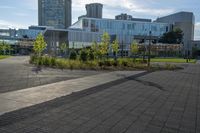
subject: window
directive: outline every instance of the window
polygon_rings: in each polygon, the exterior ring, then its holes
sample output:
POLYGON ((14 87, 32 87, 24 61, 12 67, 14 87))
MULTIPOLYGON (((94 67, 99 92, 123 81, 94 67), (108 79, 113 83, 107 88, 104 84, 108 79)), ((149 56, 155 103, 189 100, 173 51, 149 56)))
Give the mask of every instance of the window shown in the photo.
POLYGON ((88 25, 88 20, 87 19, 83 19, 83 27, 86 28, 87 28, 89 24, 88 25))

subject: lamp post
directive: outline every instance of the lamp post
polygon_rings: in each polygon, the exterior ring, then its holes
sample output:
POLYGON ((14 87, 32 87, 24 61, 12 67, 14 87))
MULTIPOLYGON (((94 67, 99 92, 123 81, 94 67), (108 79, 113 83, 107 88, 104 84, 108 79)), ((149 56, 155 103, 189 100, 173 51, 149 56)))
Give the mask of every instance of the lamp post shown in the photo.
POLYGON ((153 32, 149 31, 149 42, 148 55, 148 68, 150 68, 151 54, 151 37, 152 33, 153 32))
POLYGON ((124 55, 124 43, 122 39, 122 49, 121 54, 122 52, 121 56, 123 59, 124 55))

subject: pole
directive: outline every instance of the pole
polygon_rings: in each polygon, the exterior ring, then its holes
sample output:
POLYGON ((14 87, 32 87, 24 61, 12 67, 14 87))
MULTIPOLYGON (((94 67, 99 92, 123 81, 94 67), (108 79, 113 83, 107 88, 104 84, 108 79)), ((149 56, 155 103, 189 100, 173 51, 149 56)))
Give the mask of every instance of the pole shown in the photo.
POLYGON ((187 42, 187 59, 186 61, 188 64, 189 60, 189 46, 187 42))
POLYGON ((151 54, 151 34, 152 34, 150 30, 149 35, 149 42, 148 55, 148 68, 150 68, 151 54))
POLYGON ((122 39, 122 53, 121 51, 122 54, 121 56, 123 59, 124 55, 124 46, 123 48, 124 43, 122 39))

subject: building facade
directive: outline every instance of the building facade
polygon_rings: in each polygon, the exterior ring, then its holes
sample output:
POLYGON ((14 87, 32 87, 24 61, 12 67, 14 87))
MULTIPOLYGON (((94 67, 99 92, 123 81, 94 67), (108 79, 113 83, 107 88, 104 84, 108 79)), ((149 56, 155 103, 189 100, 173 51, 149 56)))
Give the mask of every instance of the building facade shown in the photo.
POLYGON ((25 55, 26 54, 30 54, 33 48, 33 44, 35 40, 38 35, 38 34, 43 33, 46 29, 48 27, 34 26, 30 26, 29 29, 17 29, 19 30, 13 29, 0 29, 0 41, 8 43, 13 49, 11 54, 21 54, 25 55))
POLYGON ((102 13, 103 15, 102 11, 103 13, 103 5, 99 3, 90 3, 92 4, 87 4, 86 7, 86 13, 87 11, 86 17, 93 18, 102 18, 102 13))
POLYGON ((180 12, 178 13, 177 13, 163 17, 157 19, 156 22, 160 22, 172 24, 174 29, 176 28, 180 28, 183 32, 184 35, 183 40, 184 50, 185 55, 189 54, 190 56, 192 53, 192 43, 191 43, 194 39, 194 35, 195 19, 194 14, 190 12, 180 12))
POLYGON ((72 6, 71 8, 72 3, 71 0, 38 0, 38 16, 39 26, 51 26, 55 28, 63 29, 67 29, 70 25, 71 27, 72 19, 72 6))
POLYGON ((113 42, 117 38, 120 44, 120 50, 126 52, 127 56, 130 52, 130 46, 133 41, 138 39, 140 40, 144 39, 148 40, 149 38, 149 34, 150 30, 152 32, 151 37, 153 39, 159 39, 163 34, 167 32, 171 29, 171 25, 167 23, 147 22, 140 22, 124 20, 106 19, 89 18, 85 17, 86 18, 82 18, 68 29, 68 42, 70 47, 79 48, 90 46, 93 42, 97 42, 97 43, 101 42, 101 39, 104 32, 108 32, 111 37, 111 42, 113 42))
MULTIPOLYGON (((65 31, 56 29, 47 31, 48 35, 47 38, 51 38, 50 45, 50 50, 53 46, 53 49, 57 49, 57 48, 63 41, 69 44, 69 47, 74 48, 81 49, 79 48, 91 46, 94 41, 100 44, 103 33, 106 32, 110 35, 111 39, 110 43, 117 39, 120 45, 119 51, 126 52, 126 56, 130 55, 130 46, 133 41, 137 41, 140 44, 147 46, 150 42, 154 44, 158 43, 163 34, 171 31, 176 28, 182 29, 184 34, 183 43, 179 45, 178 50, 177 48, 176 53, 181 54, 179 53, 187 55, 192 54, 192 41, 194 38, 194 17, 193 13, 185 12, 180 12, 161 18, 159 18, 155 21, 151 21, 150 19, 134 18, 131 15, 123 14, 116 16, 116 19, 110 19, 90 17, 86 15, 81 16, 77 22, 76 22, 65 31), (67 39, 63 39, 62 33, 67 39), (55 42, 52 38, 56 38, 55 42)), ((169 48, 176 47, 178 46, 174 45, 169 48)), ((160 43, 158 47, 162 47, 160 43)), ((125 53, 120 53, 123 54, 125 53)))
POLYGON ((120 46, 119 50, 121 53, 121 55, 128 56, 130 55, 130 49, 131 43, 135 40, 146 40, 145 46, 146 45, 148 45, 147 41, 148 41, 150 37, 152 40, 158 40, 163 34, 167 32, 171 29, 172 25, 167 23, 147 22, 141 22, 124 20, 106 19, 101 19, 84 17, 79 19, 76 23, 69 27, 66 31, 54 29, 55 30, 49 30, 47 29, 45 33, 45 38, 51 38, 49 39, 48 40, 48 51, 54 51, 55 55, 59 46, 63 41, 68 43, 70 48, 81 49, 79 48, 87 47, 91 46, 93 42, 96 42, 100 44, 103 33, 106 32, 110 35, 111 39, 110 43, 111 43, 116 39, 118 39, 120 46), (151 37, 149 36, 150 31, 152 32, 151 37), (63 34, 66 38, 64 40, 63 34))

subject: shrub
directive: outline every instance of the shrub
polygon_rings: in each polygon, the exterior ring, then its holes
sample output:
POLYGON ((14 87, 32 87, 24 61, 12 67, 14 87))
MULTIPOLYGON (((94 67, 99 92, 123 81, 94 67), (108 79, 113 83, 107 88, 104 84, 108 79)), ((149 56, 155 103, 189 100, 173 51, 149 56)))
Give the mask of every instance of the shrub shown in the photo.
POLYGON ((56 66, 56 58, 53 57, 52 56, 50 65, 51 67, 56 66))
POLYGON ((80 54, 80 60, 85 62, 86 60, 87 62, 88 56, 88 52, 84 49, 83 49, 80 54))
POLYGON ((91 50, 90 49, 89 53, 88 57, 89 55, 89 60, 91 61, 95 60, 95 56, 93 51, 91 50))
POLYGON ((69 63, 68 62, 70 61, 62 59, 57 59, 56 62, 56 67, 62 69, 67 68, 65 69, 69 68, 69 63))
POLYGON ((113 66, 114 64, 114 60, 106 60, 104 63, 105 66, 113 66))
POLYGON ((82 68, 81 65, 82 67, 82 62, 81 62, 78 60, 69 60, 69 67, 71 70, 76 69, 82 69, 82 68))
POLYGON ((176 65, 172 64, 167 64, 169 63, 165 64, 164 69, 171 70, 175 70, 176 69, 176 65))
POLYGON ((51 62, 51 58, 47 56, 43 57, 44 59, 43 58, 44 62, 43 60, 43 65, 48 66, 50 66, 51 62))
POLYGON ((128 66, 128 63, 126 59, 118 59, 117 62, 118 66, 122 67, 126 66, 124 67, 128 66))
POLYGON ((99 62, 95 60, 94 61, 90 61, 86 62, 86 65, 91 69, 96 70, 100 69, 99 64, 99 62))
POLYGON ((75 50, 72 50, 70 54, 70 59, 72 60, 76 60, 77 58, 77 54, 75 50))
POLYGON ((43 65, 43 57, 38 57, 37 60, 36 64, 40 66, 43 65))
POLYGON ((28 61, 32 64, 36 64, 37 63, 37 59, 38 59, 36 55, 31 55, 30 57, 30 61, 28 61))

